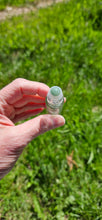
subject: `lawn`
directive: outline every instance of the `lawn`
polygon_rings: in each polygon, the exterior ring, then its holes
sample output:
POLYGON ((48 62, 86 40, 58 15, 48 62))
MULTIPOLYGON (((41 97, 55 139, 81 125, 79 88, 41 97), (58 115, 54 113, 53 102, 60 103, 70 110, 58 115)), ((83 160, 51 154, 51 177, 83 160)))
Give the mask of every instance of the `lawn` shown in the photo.
POLYGON ((61 87, 67 99, 63 109, 62 114, 65 118, 66 122, 65 126, 56 129, 38 137, 27 146, 11 172, 0 181, 0 219, 15 220, 80 220, 102 220, 102 6, 101 1, 97 0, 70 0, 69 2, 57 4, 47 8, 38 10, 36 12, 6 20, 0 23, 0 88, 1 88, 16 78, 20 77, 45 83, 49 86, 57 85, 61 87), (73 150, 73 160, 77 163, 78 168, 74 165, 71 172, 67 162, 66 155, 70 155, 73 150))

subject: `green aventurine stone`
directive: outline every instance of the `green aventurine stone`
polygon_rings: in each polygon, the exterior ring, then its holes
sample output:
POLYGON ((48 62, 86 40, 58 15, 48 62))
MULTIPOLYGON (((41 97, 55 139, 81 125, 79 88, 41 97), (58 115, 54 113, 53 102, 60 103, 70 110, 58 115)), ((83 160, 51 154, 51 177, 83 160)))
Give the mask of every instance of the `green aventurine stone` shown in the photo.
POLYGON ((51 94, 54 96, 59 96, 60 92, 60 88, 56 86, 55 86, 51 88, 51 94))

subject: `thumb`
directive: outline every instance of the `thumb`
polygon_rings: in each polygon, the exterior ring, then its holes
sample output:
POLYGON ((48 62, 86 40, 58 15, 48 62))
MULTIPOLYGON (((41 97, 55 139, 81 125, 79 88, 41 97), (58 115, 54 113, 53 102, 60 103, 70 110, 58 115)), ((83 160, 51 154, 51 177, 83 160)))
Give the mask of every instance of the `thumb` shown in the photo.
POLYGON ((45 114, 47 115, 41 115, 35 118, 25 122, 22 124, 15 126, 16 132, 17 136, 18 134, 18 139, 22 141, 20 142, 23 142, 23 145, 26 145, 32 140, 39 135, 44 133, 52 129, 56 128, 60 126, 63 126, 65 123, 65 119, 60 115, 51 115, 45 114))
POLYGON ((63 117, 59 115, 54 116, 50 115, 41 115, 22 124, 15 126, 7 126, 6 128, 2 128, 1 131, 0 142, 0 146, 2 146, 0 149, 0 179, 10 171, 14 165, 18 158, 22 152, 25 146, 33 139, 39 135, 47 131, 63 125, 64 125, 65 121, 63 117))

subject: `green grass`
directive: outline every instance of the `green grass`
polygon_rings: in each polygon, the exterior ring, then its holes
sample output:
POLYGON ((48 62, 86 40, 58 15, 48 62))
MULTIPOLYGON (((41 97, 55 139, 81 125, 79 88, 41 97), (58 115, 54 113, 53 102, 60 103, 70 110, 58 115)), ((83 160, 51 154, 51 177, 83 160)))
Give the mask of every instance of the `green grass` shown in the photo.
POLYGON ((102 218, 102 21, 101 17, 102 7, 100 0, 79 1, 72 0, 68 3, 64 3, 55 5, 46 9, 42 9, 33 14, 33 13, 23 16, 15 17, 0 24, 0 88, 1 88, 16 78, 21 77, 31 80, 43 82, 50 86, 57 85, 61 87, 67 100, 62 113, 66 120, 65 126, 46 133, 32 141, 26 148, 11 172, 0 181, 0 197, 1 203, 0 207, 1 219, 9 219, 53 220, 101 220, 102 218), (70 173, 66 158, 66 154, 70 154, 74 149, 74 159, 78 165, 78 170, 75 166, 70 173))

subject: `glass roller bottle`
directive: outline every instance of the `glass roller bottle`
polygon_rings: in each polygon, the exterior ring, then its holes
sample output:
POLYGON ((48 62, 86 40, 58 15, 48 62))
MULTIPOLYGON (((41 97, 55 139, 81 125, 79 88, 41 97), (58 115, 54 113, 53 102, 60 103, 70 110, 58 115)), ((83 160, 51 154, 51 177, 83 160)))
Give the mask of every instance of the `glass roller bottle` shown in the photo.
POLYGON ((60 114, 63 106, 64 100, 64 98, 61 88, 57 86, 52 86, 54 87, 51 87, 47 95, 46 100, 46 108, 48 113, 50 114, 57 115, 55 114, 60 114))

